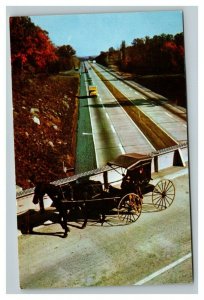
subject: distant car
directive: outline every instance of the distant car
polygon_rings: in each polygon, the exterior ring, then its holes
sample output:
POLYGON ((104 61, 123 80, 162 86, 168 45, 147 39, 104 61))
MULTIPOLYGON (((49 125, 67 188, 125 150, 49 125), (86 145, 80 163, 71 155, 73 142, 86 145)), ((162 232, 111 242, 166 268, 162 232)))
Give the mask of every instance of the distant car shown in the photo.
POLYGON ((89 96, 97 96, 97 87, 95 86, 89 86, 89 96))
POLYGON ((75 71, 78 71, 80 69, 77 67, 75 67, 75 71))

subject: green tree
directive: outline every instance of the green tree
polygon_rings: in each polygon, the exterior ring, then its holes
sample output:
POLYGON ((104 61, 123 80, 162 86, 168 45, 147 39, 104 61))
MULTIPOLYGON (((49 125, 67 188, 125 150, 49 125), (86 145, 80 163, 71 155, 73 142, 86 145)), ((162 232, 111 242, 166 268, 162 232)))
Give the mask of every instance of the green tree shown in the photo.
POLYGON ((57 63, 59 71, 62 71, 72 69, 70 68, 74 67, 74 63, 73 56, 74 56, 76 52, 72 47, 73 46, 68 45, 65 45, 58 47, 56 52, 58 56, 59 59, 57 63))

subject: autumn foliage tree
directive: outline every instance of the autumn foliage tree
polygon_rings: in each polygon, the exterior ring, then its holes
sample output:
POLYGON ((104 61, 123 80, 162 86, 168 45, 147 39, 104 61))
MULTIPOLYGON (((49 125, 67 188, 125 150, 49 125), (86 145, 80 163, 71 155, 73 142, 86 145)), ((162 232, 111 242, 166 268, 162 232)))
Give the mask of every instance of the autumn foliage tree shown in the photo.
POLYGON ((47 32, 43 30, 39 27, 34 25, 29 17, 10 17, 10 32, 11 54, 11 60, 13 72, 14 71, 30 70, 34 71, 45 71, 49 64, 57 60, 56 49, 50 40, 47 32))
POLYGON ((12 64, 12 86, 13 108, 14 139, 15 155, 16 184, 23 188, 28 188, 33 186, 29 178, 33 175, 39 180, 44 180, 50 182, 67 176, 66 170, 73 169, 75 161, 75 138, 77 122, 78 104, 75 97, 78 93, 79 79, 79 74, 75 72, 69 76, 63 76, 54 73, 59 71, 58 64, 63 64, 62 68, 69 69, 68 63, 75 53, 71 46, 55 47, 50 40, 47 32, 34 24, 29 17, 15 17, 10 19, 11 62, 12 64))
MULTIPOLYGON (((135 38, 132 42, 132 46, 126 46, 125 41, 122 41, 121 47, 118 51, 118 55, 114 54, 117 59, 117 63, 119 68, 123 71, 132 72, 139 75, 152 74, 159 74, 184 73, 184 42, 183 33, 179 33, 174 36, 170 34, 166 34, 156 35, 151 38, 147 36, 144 38, 135 38)), ((113 55, 109 52, 103 52, 103 57, 101 54, 95 59, 99 62, 102 63, 110 60, 109 57, 113 55)))

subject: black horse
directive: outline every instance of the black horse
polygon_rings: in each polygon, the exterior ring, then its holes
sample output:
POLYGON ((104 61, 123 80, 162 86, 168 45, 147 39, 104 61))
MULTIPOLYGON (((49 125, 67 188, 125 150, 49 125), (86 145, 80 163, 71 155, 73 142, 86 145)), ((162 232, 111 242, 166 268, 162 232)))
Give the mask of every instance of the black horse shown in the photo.
POLYGON ((38 184, 37 182, 34 192, 33 203, 35 204, 39 203, 40 207, 40 212, 42 213, 45 211, 44 206, 43 198, 45 194, 47 194, 53 202, 53 205, 59 212, 60 221, 59 222, 64 230, 65 230, 64 234, 65 238, 69 229, 67 225, 67 212, 63 205, 62 201, 64 197, 62 191, 59 187, 52 184, 43 182, 39 182, 38 184))

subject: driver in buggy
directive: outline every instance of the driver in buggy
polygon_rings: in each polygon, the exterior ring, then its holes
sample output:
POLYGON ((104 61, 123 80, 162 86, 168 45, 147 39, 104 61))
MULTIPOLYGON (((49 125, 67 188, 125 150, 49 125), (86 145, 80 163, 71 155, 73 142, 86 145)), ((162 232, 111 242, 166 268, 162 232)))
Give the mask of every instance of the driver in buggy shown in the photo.
POLYGON ((136 171, 137 170, 132 171, 128 170, 126 174, 123 178, 121 185, 121 189, 128 193, 134 192, 134 193, 138 194, 141 199, 143 198, 141 190, 141 186, 143 182, 142 180, 144 171, 142 167, 141 167, 136 171))

